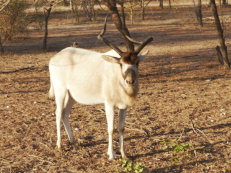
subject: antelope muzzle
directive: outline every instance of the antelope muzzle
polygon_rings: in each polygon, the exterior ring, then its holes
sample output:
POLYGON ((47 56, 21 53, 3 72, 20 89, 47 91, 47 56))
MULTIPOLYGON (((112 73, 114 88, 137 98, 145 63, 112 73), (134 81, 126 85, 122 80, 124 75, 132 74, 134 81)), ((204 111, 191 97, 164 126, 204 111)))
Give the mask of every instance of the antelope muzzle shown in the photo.
POLYGON ((137 83, 137 73, 134 69, 130 68, 126 70, 124 77, 124 79, 127 85, 130 85, 135 86, 137 83))

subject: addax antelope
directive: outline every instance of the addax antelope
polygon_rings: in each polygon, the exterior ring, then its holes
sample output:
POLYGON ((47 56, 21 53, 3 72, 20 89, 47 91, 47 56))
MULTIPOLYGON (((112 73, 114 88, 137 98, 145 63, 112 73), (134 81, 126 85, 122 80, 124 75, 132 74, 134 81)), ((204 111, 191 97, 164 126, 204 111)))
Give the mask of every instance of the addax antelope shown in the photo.
MULTIPOLYGON (((74 143, 74 136, 69 121, 69 115, 71 108, 75 102, 88 105, 97 104, 104 104, 105 106, 106 117, 107 121, 109 138, 108 151, 109 159, 114 159, 115 155, 113 151, 112 139, 113 133, 114 107, 119 108, 119 134, 120 150, 122 157, 125 157, 123 137, 125 117, 127 108, 133 104, 138 91, 138 65, 146 56, 147 52, 139 54, 142 49, 150 42, 153 41, 151 37, 141 43, 135 51, 134 42, 138 43, 131 38, 127 28, 125 24, 125 20, 121 20, 120 16, 116 16, 112 14, 112 18, 123 37, 127 48, 126 52, 121 51, 120 49, 104 37, 104 34, 106 30, 106 24, 107 20, 105 18, 104 28, 98 36, 99 39, 112 48, 112 50, 106 53, 101 53, 84 49, 69 47, 64 49, 51 58, 49 65, 51 87, 49 92, 50 98, 55 96, 56 106, 57 143, 57 148, 61 148, 60 126, 62 121, 68 136, 71 143, 74 143), (118 20, 116 24, 115 20, 118 20)), ((113 11, 117 13, 119 11, 113 11)))

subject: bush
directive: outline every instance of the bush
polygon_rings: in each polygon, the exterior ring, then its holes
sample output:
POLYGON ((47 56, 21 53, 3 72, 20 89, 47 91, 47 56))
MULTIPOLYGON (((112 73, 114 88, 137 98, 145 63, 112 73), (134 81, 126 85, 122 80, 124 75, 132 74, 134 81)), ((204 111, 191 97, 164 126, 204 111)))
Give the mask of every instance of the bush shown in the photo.
POLYGON ((1 33, 2 41, 7 41, 12 40, 14 36, 15 36, 19 33, 22 33, 26 31, 27 27, 30 22, 29 18, 27 16, 25 11, 27 7, 26 2, 25 0, 12 0, 5 9, 1 12, 0 17, 0 29, 1 33))

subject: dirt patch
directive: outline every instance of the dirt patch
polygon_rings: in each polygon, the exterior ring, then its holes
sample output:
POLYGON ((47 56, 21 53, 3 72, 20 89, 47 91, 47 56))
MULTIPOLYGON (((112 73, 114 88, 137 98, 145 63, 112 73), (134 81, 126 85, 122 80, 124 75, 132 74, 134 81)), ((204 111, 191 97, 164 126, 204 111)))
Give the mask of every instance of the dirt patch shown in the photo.
MULTIPOLYGON (((174 9, 170 12, 167 10, 154 12, 146 21, 129 26, 133 36, 141 40, 151 35, 154 37, 154 41, 145 48, 150 50, 149 56, 140 66, 140 92, 136 103, 128 112, 126 122, 125 145, 130 161, 134 163, 140 162, 147 172, 231 172, 231 138, 230 133, 231 119, 230 94, 231 88, 230 71, 224 69, 217 63, 215 48, 217 41, 215 28, 210 19, 211 15, 209 10, 204 10, 205 24, 203 28, 198 27, 193 12, 185 12, 183 17, 179 10, 174 9), (176 151, 181 147, 181 151, 176 151)), ((7 51, 14 50, 15 54, 10 54, 0 57, 0 121, 1 125, 0 132, 0 172, 123 172, 121 160, 109 161, 106 153, 107 149, 107 131, 105 115, 102 105, 88 106, 77 104, 73 107, 70 118, 71 124, 74 130, 74 135, 78 142, 78 149, 68 144, 67 137, 62 127, 63 152, 57 152, 56 147, 55 102, 48 99, 47 93, 49 89, 49 74, 47 66, 50 57, 59 50, 71 44, 74 39, 80 40, 81 46, 85 48, 101 51, 110 50, 95 38, 103 24, 94 24, 94 27, 86 25, 79 26, 73 25, 73 32, 69 32, 68 28, 53 27, 50 31, 49 43, 51 52, 45 53, 39 53, 38 43, 32 32, 29 39, 22 43, 11 43, 7 45, 7 51), (32 41, 32 45, 27 41, 32 41)), ((231 46, 230 31, 231 24, 229 20, 226 24, 226 39, 230 55, 231 46)), ((109 25, 110 38, 120 45, 122 41, 117 39, 118 35, 113 26, 109 25)), ((114 149, 118 152, 118 133, 114 134, 114 149)), ((224 15, 231 17, 230 9, 224 9, 224 15)), ((116 115, 115 126, 116 128, 118 119, 116 115)), ((50 23, 56 27, 56 23, 50 23)))

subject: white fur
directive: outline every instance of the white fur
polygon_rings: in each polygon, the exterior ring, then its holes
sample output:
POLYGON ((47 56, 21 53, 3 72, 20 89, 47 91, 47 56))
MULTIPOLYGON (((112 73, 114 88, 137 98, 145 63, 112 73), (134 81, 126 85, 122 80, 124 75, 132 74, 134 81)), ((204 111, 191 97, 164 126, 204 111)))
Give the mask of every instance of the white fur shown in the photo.
MULTIPOLYGON (((106 55, 120 58, 120 56, 113 50, 105 53, 101 53, 84 49, 68 47, 64 49, 50 59, 49 66, 51 85, 49 96, 51 97, 55 96, 56 104, 56 114, 57 136, 57 144, 58 148, 61 148, 61 141, 60 130, 61 120, 63 121, 65 129, 68 135, 70 142, 74 143, 74 138, 68 118, 72 105, 76 102, 89 105, 94 104, 104 104, 108 127, 109 140, 108 151, 109 159, 115 158, 112 145, 113 126, 114 116, 114 106, 120 108, 119 117, 120 150, 123 158, 125 156, 123 141, 124 122, 125 120, 127 106, 132 106, 136 95, 128 94, 133 92, 134 88, 127 84, 122 75, 122 71, 119 64, 109 62, 102 57, 106 55)), ((135 68, 135 65, 127 65, 122 68, 135 68)), ((143 59, 147 52, 144 54, 137 57, 143 59)))

